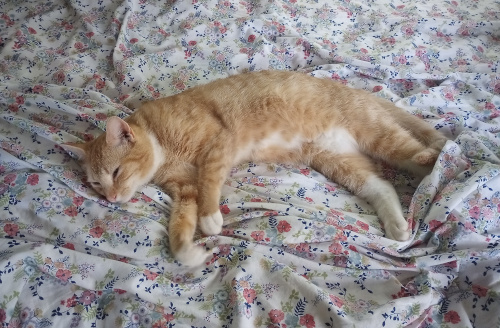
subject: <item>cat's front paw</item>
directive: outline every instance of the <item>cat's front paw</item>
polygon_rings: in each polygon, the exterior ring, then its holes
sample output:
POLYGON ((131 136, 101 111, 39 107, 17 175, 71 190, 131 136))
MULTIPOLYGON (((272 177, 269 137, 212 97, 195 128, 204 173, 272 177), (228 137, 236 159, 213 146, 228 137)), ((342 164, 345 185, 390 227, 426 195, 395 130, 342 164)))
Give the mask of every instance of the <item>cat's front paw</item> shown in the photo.
POLYGON ((206 235, 216 235, 221 233, 223 224, 223 219, 222 214, 218 211, 210 215, 200 217, 199 222, 199 226, 202 233, 206 235))
POLYGON ((398 241, 407 241, 410 237, 409 224, 405 221, 401 221, 403 222, 398 222, 397 224, 393 224, 386 226, 385 227, 385 234, 387 238, 398 241))

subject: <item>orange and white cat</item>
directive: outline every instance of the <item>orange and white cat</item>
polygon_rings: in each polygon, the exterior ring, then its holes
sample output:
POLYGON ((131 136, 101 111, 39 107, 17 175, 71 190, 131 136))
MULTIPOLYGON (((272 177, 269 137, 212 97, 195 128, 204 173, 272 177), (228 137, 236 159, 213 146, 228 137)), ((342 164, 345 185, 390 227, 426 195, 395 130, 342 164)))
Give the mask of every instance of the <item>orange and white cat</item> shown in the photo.
POLYGON ((301 163, 309 166, 368 201, 374 208, 383 224, 387 238, 403 241, 411 236, 394 187, 379 176, 373 158, 380 159, 421 176, 429 173, 446 138, 422 120, 409 114, 390 103, 360 90, 352 89, 330 80, 317 78, 298 72, 262 71, 233 76, 193 88, 179 94, 143 104, 141 108, 124 120, 114 116, 108 119, 105 133, 94 140, 83 144, 64 144, 64 148, 75 154, 80 160, 92 187, 111 202, 128 202, 142 185, 152 182, 165 190, 173 199, 169 228, 170 248, 176 259, 186 265, 194 266, 204 262, 209 253, 192 242, 197 225, 204 234, 211 235, 221 233, 223 218, 219 209, 220 190, 231 168, 244 161, 301 163))

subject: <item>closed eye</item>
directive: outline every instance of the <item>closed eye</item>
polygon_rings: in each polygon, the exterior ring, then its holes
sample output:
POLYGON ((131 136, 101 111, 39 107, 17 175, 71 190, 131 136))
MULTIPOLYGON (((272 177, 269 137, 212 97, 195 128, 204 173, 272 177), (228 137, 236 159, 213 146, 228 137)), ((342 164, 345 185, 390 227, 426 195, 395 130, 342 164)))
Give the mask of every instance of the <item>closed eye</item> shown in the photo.
POLYGON ((119 167, 115 169, 113 173, 113 179, 117 179, 116 178, 119 172, 119 168, 121 167, 119 167))
POLYGON ((99 187, 102 185, 98 182, 88 182, 94 187, 99 187))

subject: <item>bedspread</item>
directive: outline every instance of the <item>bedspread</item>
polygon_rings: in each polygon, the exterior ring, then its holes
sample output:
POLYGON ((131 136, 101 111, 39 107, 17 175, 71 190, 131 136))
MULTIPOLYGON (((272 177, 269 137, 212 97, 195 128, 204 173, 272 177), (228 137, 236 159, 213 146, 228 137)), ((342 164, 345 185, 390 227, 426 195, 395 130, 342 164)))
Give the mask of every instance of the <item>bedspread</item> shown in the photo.
POLYGON ((496 0, 409 1, 313 0, 97 0, 0 1, 0 327, 454 327, 498 327, 500 323, 500 62, 500 2, 496 0), (247 163, 233 168, 223 188, 220 207, 224 217, 224 229, 219 236, 197 236, 196 241, 213 254, 202 267, 188 268, 174 261, 168 248, 169 197, 154 185, 147 185, 128 204, 111 204, 99 197, 86 183, 82 170, 60 143, 89 140, 103 132, 108 116, 126 117, 144 101, 174 94, 196 85, 241 72, 266 69, 297 70, 370 91, 429 122, 449 137, 431 174, 420 181, 380 162, 381 173, 395 186, 413 233, 408 242, 388 240, 371 206, 308 167, 269 163, 247 163))

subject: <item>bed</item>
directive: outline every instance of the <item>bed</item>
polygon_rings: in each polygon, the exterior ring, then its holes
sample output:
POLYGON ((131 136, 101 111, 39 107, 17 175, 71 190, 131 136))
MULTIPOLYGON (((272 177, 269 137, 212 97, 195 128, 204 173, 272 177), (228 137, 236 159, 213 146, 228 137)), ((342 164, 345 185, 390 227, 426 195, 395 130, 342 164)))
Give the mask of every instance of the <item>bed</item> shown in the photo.
POLYGON ((305 0, 195 0, 189 1, 117 0, 0 1, 0 322, 2 327, 448 327, 500 327, 500 58, 500 2, 492 0, 415 1, 305 0), (147 185, 128 204, 111 204, 99 197, 87 184, 77 161, 61 148, 62 143, 89 140, 103 132, 107 116, 126 117, 146 101, 174 94, 200 84, 244 71, 267 70, 295 70, 372 92, 430 123, 449 138, 432 171, 423 181, 379 162, 381 174, 395 186, 413 232, 410 241, 400 243, 384 237, 384 231, 370 205, 308 167, 271 163, 246 163, 233 168, 223 188, 220 207, 224 217, 224 230, 218 236, 197 236, 195 241, 213 254, 202 266, 189 268, 174 261, 168 246, 169 197, 154 185, 147 185))

